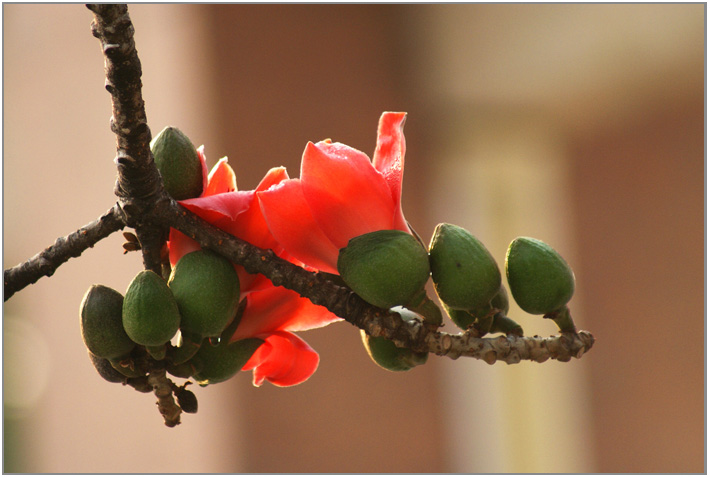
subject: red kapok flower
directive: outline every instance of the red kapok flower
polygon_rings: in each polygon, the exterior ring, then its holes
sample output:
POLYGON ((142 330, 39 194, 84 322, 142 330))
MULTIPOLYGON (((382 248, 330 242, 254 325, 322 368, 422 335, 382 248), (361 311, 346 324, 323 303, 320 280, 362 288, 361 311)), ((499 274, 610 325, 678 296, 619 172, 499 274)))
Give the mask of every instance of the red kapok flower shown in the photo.
MULTIPOLYGON (((267 380, 279 386, 288 386, 298 384, 309 378, 317 368, 319 359, 318 354, 293 332, 321 327, 340 319, 323 307, 317 306, 294 292, 281 287, 275 287, 264 276, 248 274, 241 266, 235 266, 240 279, 241 297, 247 299, 247 305, 231 341, 254 337, 265 340, 242 370, 254 370, 254 384, 258 386, 267 380)), ((202 195, 197 198, 184 200, 179 203, 210 223, 231 234, 262 248, 272 249, 283 258, 288 258, 285 252, 271 234, 262 215, 256 194, 288 179, 285 168, 272 168, 253 191, 237 191, 235 174, 225 158, 221 159, 208 175, 202 146, 198 151, 205 177, 202 195)), ((184 255, 200 248, 199 244, 175 229, 171 229, 168 243, 170 260, 173 265, 184 255)))
POLYGON ((345 247, 351 238, 376 230, 395 229, 410 232, 401 208, 401 193, 405 148, 403 128, 407 113, 384 112, 379 121, 376 147, 372 163, 367 155, 346 145, 325 140, 314 144, 309 142, 303 154, 300 178, 285 180, 270 188, 257 193, 266 222, 273 236, 289 254, 308 265, 326 272, 337 273, 337 260, 339 249, 345 247))

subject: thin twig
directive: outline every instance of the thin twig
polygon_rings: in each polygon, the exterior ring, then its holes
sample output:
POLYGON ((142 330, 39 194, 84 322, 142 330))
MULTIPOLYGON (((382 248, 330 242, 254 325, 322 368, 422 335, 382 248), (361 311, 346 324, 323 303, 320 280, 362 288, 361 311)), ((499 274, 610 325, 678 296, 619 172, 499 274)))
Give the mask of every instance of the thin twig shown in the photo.
POLYGON ((52 276, 59 266, 73 257, 78 257, 87 249, 92 247, 98 242, 112 233, 124 228, 124 220, 120 207, 116 205, 98 219, 93 221, 67 236, 58 238, 54 244, 23 263, 4 271, 4 301, 6 301, 17 292, 45 276, 52 276))

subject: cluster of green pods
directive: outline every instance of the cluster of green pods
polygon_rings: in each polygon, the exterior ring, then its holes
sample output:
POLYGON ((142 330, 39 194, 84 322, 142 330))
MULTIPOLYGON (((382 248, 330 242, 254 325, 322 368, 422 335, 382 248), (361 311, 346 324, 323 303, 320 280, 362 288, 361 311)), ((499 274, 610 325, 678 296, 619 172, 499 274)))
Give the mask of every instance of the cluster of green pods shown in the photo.
MULTIPOLYGON (((161 361, 169 373, 182 378, 192 378, 202 385, 212 384, 228 380, 241 369, 262 342, 256 338, 230 342, 241 316, 239 279, 232 262, 208 250, 199 250, 184 255, 173 269, 168 280, 149 270, 140 271, 130 283, 124 295, 113 289, 102 285, 92 285, 83 298, 80 309, 82 337, 92 362, 101 376, 111 382, 129 383, 133 380, 144 379, 149 371, 149 359, 161 361)), ((190 392, 181 389, 182 398, 190 399, 190 392)))
MULTIPOLYGON (((523 328, 508 316, 509 308, 508 292, 502 280, 502 274, 494 258, 482 243, 467 230, 453 224, 443 223, 436 226, 428 249, 415 234, 394 230, 382 230, 355 237, 339 252, 338 271, 345 284, 367 302, 378 307, 398 311, 405 321, 420 320, 432 326, 441 326, 441 315, 426 295, 425 286, 431 277, 436 294, 446 314, 461 329, 482 336, 492 332, 523 337, 523 328)), ((562 332, 576 331, 567 306, 574 292, 575 277, 567 262, 549 245, 539 240, 527 237, 519 237, 510 242, 505 261, 505 273, 513 299, 525 312, 553 319, 562 332)), ((392 371, 408 370, 427 361, 422 353, 397 346, 383 337, 371 337, 362 332, 363 342, 370 358, 379 366, 392 371)))
MULTIPOLYGON (((175 377, 195 379, 201 386, 222 382, 235 375, 263 342, 257 338, 231 342, 244 308, 239 304, 240 290, 239 279, 232 262, 208 250, 199 250, 183 255, 167 278, 148 270, 141 271, 133 278, 124 295, 104 285, 92 285, 84 296, 80 305, 81 333, 91 361, 100 375, 109 382, 129 384, 141 392, 153 391, 147 379, 150 368, 157 362, 175 377)), ((195 198, 204 192, 204 166, 195 147, 187 136, 176 127, 165 127, 151 142, 151 152, 167 193, 176 200, 195 198)), ((197 412, 197 403, 194 395, 183 386, 173 390, 180 406, 187 412, 197 412)), ((141 249, 134 236, 126 250, 141 249)))

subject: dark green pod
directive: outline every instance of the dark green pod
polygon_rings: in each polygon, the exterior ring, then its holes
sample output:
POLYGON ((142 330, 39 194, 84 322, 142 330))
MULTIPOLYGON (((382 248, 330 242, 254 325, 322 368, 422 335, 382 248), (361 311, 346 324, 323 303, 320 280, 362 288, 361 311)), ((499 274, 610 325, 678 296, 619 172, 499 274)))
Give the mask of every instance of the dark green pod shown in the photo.
POLYGON ((123 303, 122 312, 122 319, 124 328, 129 337, 136 343, 149 347, 158 347, 170 341, 177 331, 180 324, 180 316, 177 304, 173 295, 166 282, 158 275, 149 269, 139 272, 128 287, 123 303))
POLYGON ((218 254, 207 250, 199 250, 184 255, 173 269, 168 284, 176 300, 181 316, 180 328, 185 332, 202 337, 218 337, 235 315, 240 295, 240 287, 238 275, 231 262, 218 254))
POLYGON ((206 339, 192 360, 197 370, 193 377, 202 386, 219 383, 228 380, 238 373, 264 341, 256 338, 249 338, 230 343, 225 338, 217 346, 213 346, 206 339))
POLYGON ((202 165, 194 146, 187 136, 177 128, 168 126, 161 131, 151 142, 151 148, 156 166, 160 172, 166 191, 176 200, 181 200, 199 197, 203 191, 203 176, 202 165))
MULTIPOLYGON (((425 364, 427 361, 429 353, 425 352, 416 352, 410 349, 398 347, 391 341, 383 337, 373 337, 361 330, 361 336, 363 344, 368 354, 374 363, 386 370, 391 371, 407 371, 417 366, 425 364)), ((397 311, 406 322, 416 318, 415 314, 403 309, 397 309, 397 311)))
POLYGON ((443 223, 437 226, 432 238, 429 249, 432 279, 439 298, 451 309, 468 310, 477 310, 489 304, 491 300, 498 291, 501 284, 501 274, 494 258, 481 242, 463 228, 451 224, 443 223))
POLYGON ((521 309, 531 314, 540 315, 556 312, 567 304, 574 294, 575 284, 575 278, 572 270, 565 260, 549 245, 539 240, 528 237, 519 237, 511 242, 507 252, 505 266, 508 283, 514 299, 521 309))
POLYGON ((123 329, 122 316, 123 296, 114 289, 101 285, 92 285, 83 297, 80 307, 81 324, 80 324, 83 341, 90 352, 97 357, 109 359, 120 358, 129 354, 135 345, 123 329))
POLYGON ((411 234, 397 230, 380 230, 355 237, 350 240, 345 248, 340 250, 337 265, 338 271, 342 279, 353 291, 370 304, 387 309, 396 306, 406 306, 420 294, 429 277, 429 263, 426 250, 422 246, 411 234))
POLYGON ((88 351, 89 358, 99 375, 105 380, 112 383, 125 383, 128 378, 113 367, 108 359, 99 357, 95 355, 90 351, 88 351))

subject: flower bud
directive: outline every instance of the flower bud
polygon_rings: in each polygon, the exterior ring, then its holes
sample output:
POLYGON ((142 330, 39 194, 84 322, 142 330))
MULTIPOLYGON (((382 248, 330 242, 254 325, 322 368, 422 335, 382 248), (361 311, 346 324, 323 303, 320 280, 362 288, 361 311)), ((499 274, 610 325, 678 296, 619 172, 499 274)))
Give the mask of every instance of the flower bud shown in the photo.
POLYGON ((354 237, 345 248, 340 250, 337 264, 338 272, 345 283, 358 295, 370 304, 386 309, 396 306, 406 306, 421 292, 429 277, 429 263, 426 250, 411 234, 397 230, 381 230, 354 237))
POLYGON ((463 228, 451 224, 443 223, 436 227, 429 248, 432 278, 435 289, 440 299, 448 308, 463 310, 477 310, 489 304, 491 300, 499 290, 501 283, 501 274, 493 257, 480 241, 463 228))
POLYGON ((123 303, 122 318, 124 328, 129 337, 135 342, 149 348, 157 348, 171 340, 179 328, 180 322, 180 315, 176 301, 166 283, 159 275, 149 270, 143 270, 137 274, 128 287, 123 303))
MULTIPOLYGON (((428 358, 429 352, 416 352, 410 349, 398 347, 391 341, 383 337, 373 337, 361 330, 361 335, 363 344, 368 354, 374 363, 386 370, 393 371, 407 371, 419 365, 425 364, 428 358)), ((415 319, 417 315, 402 308, 398 308, 395 310, 399 313, 403 320, 408 321, 415 319)))
POLYGON ((176 200, 181 200, 199 197, 203 190, 203 177, 202 164, 194 146, 186 135, 176 128, 168 126, 161 131, 151 142, 151 148, 156 166, 160 172, 166 191, 176 200))
POLYGON ((510 243, 507 253, 505 265, 507 277, 511 292, 517 304, 525 311, 531 314, 541 315, 555 312, 566 305, 573 295, 575 286, 575 278, 571 269, 564 259, 552 248, 547 244, 537 239, 526 237, 518 237, 510 243))
POLYGON ((123 329, 122 317, 123 296, 114 289, 101 285, 92 285, 83 297, 80 307, 81 323, 81 333, 84 342, 89 351, 98 358, 110 359, 123 357, 129 354, 135 345, 123 329))
POLYGON ((199 250, 184 255, 172 270, 168 285, 176 300, 181 316, 180 328, 184 332, 202 337, 218 337, 234 317, 239 303, 240 287, 238 276, 231 262, 218 254, 207 250, 199 250))
POLYGON ((263 344, 263 340, 256 338, 249 338, 230 343, 227 339, 222 339, 216 347, 208 343, 203 343, 200 349, 192 360, 197 370, 193 377, 202 386, 219 383, 228 380, 239 372, 259 347, 263 344))

